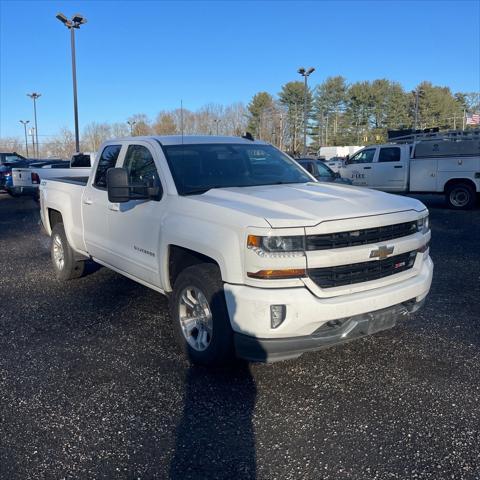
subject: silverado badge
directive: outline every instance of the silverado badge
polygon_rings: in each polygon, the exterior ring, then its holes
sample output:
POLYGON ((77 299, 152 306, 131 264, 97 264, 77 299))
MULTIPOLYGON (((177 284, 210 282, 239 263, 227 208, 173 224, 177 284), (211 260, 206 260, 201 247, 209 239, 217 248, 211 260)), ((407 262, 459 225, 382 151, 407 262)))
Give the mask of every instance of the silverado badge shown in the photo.
POLYGON ((381 260, 385 259, 386 258, 393 253, 394 249, 394 246, 389 247, 385 246, 380 246, 379 248, 370 252, 370 258, 377 258, 381 260))

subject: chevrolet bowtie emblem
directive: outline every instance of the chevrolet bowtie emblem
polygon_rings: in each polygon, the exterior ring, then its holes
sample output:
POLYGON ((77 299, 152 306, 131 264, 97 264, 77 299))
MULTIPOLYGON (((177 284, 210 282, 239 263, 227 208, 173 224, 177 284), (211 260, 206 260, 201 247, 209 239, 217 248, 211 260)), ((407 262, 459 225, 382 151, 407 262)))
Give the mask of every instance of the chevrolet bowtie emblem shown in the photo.
POLYGON ((394 246, 389 247, 385 246, 382 246, 377 249, 370 252, 370 258, 378 258, 381 260, 386 258, 393 253, 394 249, 394 246))

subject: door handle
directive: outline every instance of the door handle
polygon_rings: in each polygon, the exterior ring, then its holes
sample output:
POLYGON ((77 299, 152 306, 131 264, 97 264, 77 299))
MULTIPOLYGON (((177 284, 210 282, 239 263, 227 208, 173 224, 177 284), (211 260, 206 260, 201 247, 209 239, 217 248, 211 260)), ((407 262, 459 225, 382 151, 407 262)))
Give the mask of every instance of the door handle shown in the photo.
POLYGON ((404 167, 400 165, 397 165, 393 167, 399 169, 397 168, 402 168, 404 167))
POLYGON ((366 167, 362 167, 365 169, 370 169, 373 167, 368 166, 366 167))
POLYGON ((84 204, 87 205, 91 205, 93 204, 93 200, 89 199, 90 198, 85 198, 83 201, 84 204))
POLYGON ((112 211, 119 211, 120 207, 119 209, 119 204, 117 203, 111 203, 108 205, 108 209, 112 211))

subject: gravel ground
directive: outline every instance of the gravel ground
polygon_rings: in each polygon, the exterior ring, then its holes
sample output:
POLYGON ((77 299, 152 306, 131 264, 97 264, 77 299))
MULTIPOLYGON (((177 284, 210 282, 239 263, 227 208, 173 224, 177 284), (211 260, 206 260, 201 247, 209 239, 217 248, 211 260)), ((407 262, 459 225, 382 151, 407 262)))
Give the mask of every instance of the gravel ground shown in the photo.
POLYGON ((369 338, 301 357, 297 360, 269 365, 246 365, 214 372, 188 366, 174 346, 166 300, 160 295, 102 267, 83 278, 63 285, 55 280, 49 263, 48 238, 41 234, 37 207, 30 199, 13 199, 0 193, 0 479, 94 479, 209 478, 228 479, 480 479, 480 307, 480 210, 457 212, 446 210, 441 199, 421 197, 430 208, 433 231, 432 256, 435 263, 434 284, 426 306, 408 322, 369 338))

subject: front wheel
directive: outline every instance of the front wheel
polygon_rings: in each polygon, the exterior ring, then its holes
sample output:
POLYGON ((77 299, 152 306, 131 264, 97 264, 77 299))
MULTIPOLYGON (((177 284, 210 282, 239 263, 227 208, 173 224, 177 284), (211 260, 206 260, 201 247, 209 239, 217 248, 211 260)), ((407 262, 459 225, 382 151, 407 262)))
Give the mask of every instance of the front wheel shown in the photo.
POLYGON ((201 264, 186 268, 181 272, 175 282, 172 294, 170 298, 170 309, 176 338, 183 352, 192 363, 208 366, 217 366, 227 363, 233 356, 233 336, 226 304, 222 281, 219 269, 215 264, 201 264))
POLYGON ((446 199, 448 204, 450 208, 459 210, 462 209, 470 209, 474 207, 476 202, 476 193, 474 188, 470 185, 466 183, 456 183, 447 188, 446 193, 446 199))
POLYGON ((52 228, 51 241, 51 257, 56 276, 60 280, 65 281, 82 276, 85 266, 85 261, 80 261, 75 259, 75 253, 69 244, 62 223, 58 223, 52 228))

